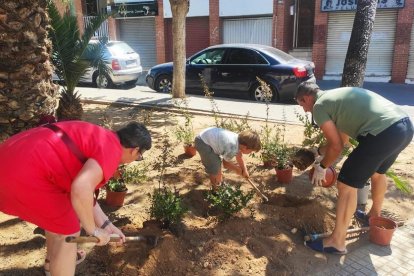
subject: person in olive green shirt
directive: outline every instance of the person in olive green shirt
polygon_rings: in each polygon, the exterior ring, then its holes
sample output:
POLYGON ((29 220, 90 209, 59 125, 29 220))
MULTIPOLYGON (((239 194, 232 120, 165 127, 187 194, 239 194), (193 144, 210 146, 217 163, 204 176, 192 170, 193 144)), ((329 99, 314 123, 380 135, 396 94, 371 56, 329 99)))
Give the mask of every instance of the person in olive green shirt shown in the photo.
POLYGON ((383 201, 387 186, 385 173, 395 161, 402 150, 413 140, 413 125, 407 114, 396 105, 374 92, 359 87, 345 87, 323 91, 314 83, 304 82, 297 88, 296 99, 297 103, 307 112, 312 112, 315 122, 321 129, 328 142, 317 151, 322 155, 312 164, 315 170, 312 179, 313 185, 321 185, 325 178, 326 168, 332 165, 342 152, 344 145, 349 144, 349 137, 358 140, 358 145, 344 162, 338 177, 338 200, 336 206, 336 223, 333 233, 327 238, 305 243, 305 245, 316 251, 337 254, 346 254, 346 232, 356 208, 357 202, 357 188, 363 188, 368 179, 371 178, 372 207, 368 213, 358 214, 365 220, 371 216, 380 216, 383 201))

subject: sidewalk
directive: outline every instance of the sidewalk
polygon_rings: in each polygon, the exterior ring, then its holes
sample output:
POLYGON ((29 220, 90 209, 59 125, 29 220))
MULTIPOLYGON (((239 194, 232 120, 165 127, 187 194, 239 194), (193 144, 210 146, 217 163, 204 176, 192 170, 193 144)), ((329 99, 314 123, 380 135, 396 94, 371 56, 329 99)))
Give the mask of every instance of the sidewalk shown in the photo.
POLYGON ((414 220, 411 220, 403 226, 395 231, 390 246, 380 246, 369 242, 369 233, 363 234, 360 240, 348 246, 349 253, 344 256, 329 256, 326 269, 314 275, 322 276, 323 275, 399 275, 414 275, 414 220))
MULTIPOLYGON (((102 89, 86 87, 77 87, 83 101, 87 102, 108 103, 119 103, 164 108, 174 108, 173 100, 169 94, 162 93, 158 93, 146 86, 138 86, 128 89, 102 89)), ((385 83, 366 83, 365 87, 382 95, 402 107, 414 121, 414 85, 393 84, 385 83)), ((218 107, 221 113, 242 116, 249 114, 249 117, 253 119, 262 119, 266 118, 266 104, 244 100, 215 97, 214 100, 218 107)), ((269 106, 269 120, 277 122, 284 122, 292 124, 301 124, 296 115, 296 113, 304 115, 302 108, 296 104, 282 103, 284 104, 272 103, 269 106)), ((189 94, 187 97, 190 109, 194 112, 210 112, 212 108, 209 100, 205 97, 201 95, 193 95, 189 94)), ((327 89, 334 88, 339 86, 339 81, 319 81, 318 83, 322 89, 327 89)))

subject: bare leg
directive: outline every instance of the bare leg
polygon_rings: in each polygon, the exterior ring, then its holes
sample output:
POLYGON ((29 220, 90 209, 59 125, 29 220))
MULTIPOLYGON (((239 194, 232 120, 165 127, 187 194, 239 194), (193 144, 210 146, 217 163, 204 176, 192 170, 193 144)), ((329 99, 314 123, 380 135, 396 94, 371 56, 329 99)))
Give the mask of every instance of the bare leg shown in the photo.
POLYGON ((382 208, 382 206, 384 198, 387 188, 387 182, 385 174, 383 174, 375 173, 371 178, 371 194, 373 203, 371 208, 369 212, 368 213, 369 216, 380 216, 382 208))
POLYGON ((340 182, 337 183, 339 193, 338 200, 336 206, 336 222, 334 230, 331 236, 325 239, 323 243, 325 247, 334 247, 341 251, 345 249, 346 233, 347 230, 355 210, 357 202, 357 189, 340 182))
MULTIPOLYGON (((66 235, 57 234, 52 232, 46 231, 47 259, 50 261, 49 266, 49 270, 52 276, 71 276, 75 275, 76 261, 77 243, 66 243, 65 241, 66 235)), ((79 236, 79 232, 72 234, 74 236, 79 236)))
POLYGON ((216 190, 222 181, 222 174, 221 170, 217 173, 219 174, 213 175, 209 175, 210 181, 212 185, 213 190, 216 190))

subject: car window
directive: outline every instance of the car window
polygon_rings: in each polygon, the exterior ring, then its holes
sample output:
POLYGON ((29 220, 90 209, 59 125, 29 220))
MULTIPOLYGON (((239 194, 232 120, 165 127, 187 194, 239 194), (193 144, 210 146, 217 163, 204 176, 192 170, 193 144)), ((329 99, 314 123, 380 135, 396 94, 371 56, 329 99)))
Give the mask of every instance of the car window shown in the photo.
POLYGON ((193 64, 221 64, 225 51, 225 49, 210 49, 191 59, 190 63, 193 64))
POLYGON ((280 63, 284 63, 289 61, 293 59, 294 59, 294 57, 278 49, 269 47, 270 48, 263 49, 262 51, 272 56, 280 62, 280 63))
POLYGON ((232 49, 230 53, 226 63, 229 64, 267 64, 267 61, 260 55, 254 51, 253 50, 245 49, 232 49))
POLYGON ((127 44, 123 42, 118 42, 116 43, 109 43, 105 46, 107 46, 107 48, 112 55, 117 56, 127 54, 131 54, 136 52, 127 44))

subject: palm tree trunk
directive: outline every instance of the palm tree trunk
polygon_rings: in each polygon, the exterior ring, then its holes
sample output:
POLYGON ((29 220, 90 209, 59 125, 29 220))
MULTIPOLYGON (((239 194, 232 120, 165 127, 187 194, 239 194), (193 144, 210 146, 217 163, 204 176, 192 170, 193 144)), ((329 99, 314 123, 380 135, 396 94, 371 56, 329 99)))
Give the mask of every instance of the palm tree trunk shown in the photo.
POLYGON ((0 140, 22 130, 33 127, 39 120, 42 115, 53 114, 56 108, 59 88, 52 83, 52 68, 49 57, 51 52, 51 44, 47 37, 47 29, 49 20, 46 11, 46 0, 0 0, 0 117, 0 140))

